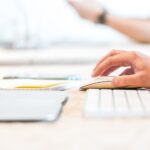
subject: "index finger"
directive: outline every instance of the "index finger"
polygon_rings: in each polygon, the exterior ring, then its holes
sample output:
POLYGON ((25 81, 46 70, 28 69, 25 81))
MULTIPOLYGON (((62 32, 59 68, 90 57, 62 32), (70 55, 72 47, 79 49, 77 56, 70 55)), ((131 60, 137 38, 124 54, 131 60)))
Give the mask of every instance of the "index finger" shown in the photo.
POLYGON ((123 66, 131 66, 133 60, 131 56, 127 53, 122 53, 120 54, 106 58, 103 62, 99 64, 95 70, 93 72, 92 76, 95 77, 99 76, 100 75, 104 73, 102 72, 104 72, 110 68, 114 67, 118 67, 116 68, 123 66))
POLYGON ((117 50, 113 50, 111 51, 106 55, 99 61, 94 69, 95 71, 99 65, 105 60, 109 57, 112 56, 125 52, 126 51, 117 50))

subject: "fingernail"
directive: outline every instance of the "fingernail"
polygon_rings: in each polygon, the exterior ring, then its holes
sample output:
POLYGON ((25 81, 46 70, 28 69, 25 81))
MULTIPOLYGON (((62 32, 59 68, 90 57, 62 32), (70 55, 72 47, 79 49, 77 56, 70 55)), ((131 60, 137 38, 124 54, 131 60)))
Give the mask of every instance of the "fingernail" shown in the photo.
POLYGON ((96 67, 92 70, 94 71, 98 68, 96 67))
POLYGON ((95 75, 93 74, 90 76, 95 77, 95 75))
POLYGON ((96 77, 96 75, 94 71, 93 72, 91 76, 93 77, 96 77))

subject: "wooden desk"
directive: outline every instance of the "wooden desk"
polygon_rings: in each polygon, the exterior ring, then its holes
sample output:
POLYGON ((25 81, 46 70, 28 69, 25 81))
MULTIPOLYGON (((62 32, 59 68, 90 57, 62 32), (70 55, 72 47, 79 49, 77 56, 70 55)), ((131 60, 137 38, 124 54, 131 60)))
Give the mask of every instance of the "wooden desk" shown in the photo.
POLYGON ((75 91, 69 91, 70 98, 68 102, 65 106, 63 110, 62 114, 57 122, 53 123, 0 123, 0 149, 3 150, 48 150, 109 150, 150 150, 150 143, 149 141, 150 137, 150 119, 145 119, 123 120, 119 119, 109 120, 102 119, 98 120, 91 120, 84 118, 82 113, 84 104, 83 100, 84 94, 83 92, 75 91))
MULTIPOLYGON (((0 123, 0 150, 150 150, 150 119, 92 119, 88 119, 84 118, 83 114, 84 100, 84 92, 80 92, 76 90, 68 91, 69 96, 69 100, 65 106, 64 105, 63 111, 58 121, 53 123, 0 123)), ((43 67, 39 66, 33 67, 34 66, 27 67, 18 66, 14 67, 7 67, 1 68, 1 72, 14 70, 25 71, 29 70, 35 71, 39 70, 44 71, 57 71, 61 72, 65 69, 66 73, 70 71, 70 66, 47 66, 43 67)), ((73 70, 77 71, 77 72, 90 74, 91 66, 80 66, 76 65, 78 66, 73 66, 73 70)))
MULTIPOLYGON (((84 118, 83 114, 84 100, 84 92, 80 92, 76 90, 68 91, 69 96, 69 100, 65 106, 64 105, 63 111, 58 121, 53 123, 0 123, 0 150, 150 150, 150 119, 96 119, 88 119, 84 118)), ((90 65, 85 64, 83 65, 58 65, 36 66, 0 66, 0 74, 8 73, 25 72, 35 72, 64 73, 82 74, 85 78, 89 76, 94 65, 94 63, 90 65)), ((141 49, 142 47, 137 48, 136 45, 134 49, 141 49)), ((148 52, 149 46, 147 48, 143 48, 148 52)), ((95 56, 97 56, 98 50, 95 56)), ((95 58, 95 62, 97 61, 95 58)), ((125 47, 122 48, 126 49, 125 47)))

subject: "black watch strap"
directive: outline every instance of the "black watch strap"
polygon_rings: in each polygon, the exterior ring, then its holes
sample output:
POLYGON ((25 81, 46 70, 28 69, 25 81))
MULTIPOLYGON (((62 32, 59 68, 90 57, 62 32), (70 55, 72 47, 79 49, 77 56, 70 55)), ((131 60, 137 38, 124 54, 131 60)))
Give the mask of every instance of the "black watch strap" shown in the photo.
POLYGON ((106 18, 107 12, 105 10, 98 18, 98 22, 96 23, 105 24, 106 22, 106 18))

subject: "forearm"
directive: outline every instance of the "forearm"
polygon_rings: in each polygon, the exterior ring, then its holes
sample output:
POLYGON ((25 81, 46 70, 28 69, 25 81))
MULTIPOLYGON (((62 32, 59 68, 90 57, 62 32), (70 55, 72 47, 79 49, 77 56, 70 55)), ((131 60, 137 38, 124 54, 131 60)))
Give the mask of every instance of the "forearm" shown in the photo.
POLYGON ((124 19, 111 15, 108 14, 106 17, 106 25, 107 25, 126 35, 133 39, 138 41, 141 42, 150 43, 150 20, 139 20, 133 19, 135 20, 131 19, 124 19))

